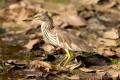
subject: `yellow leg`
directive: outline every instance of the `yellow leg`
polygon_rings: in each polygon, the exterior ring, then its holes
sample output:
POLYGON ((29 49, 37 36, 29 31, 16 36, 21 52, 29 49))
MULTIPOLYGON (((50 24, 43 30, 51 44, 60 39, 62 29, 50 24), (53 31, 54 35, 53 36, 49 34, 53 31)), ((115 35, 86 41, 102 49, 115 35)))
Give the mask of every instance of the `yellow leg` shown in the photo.
POLYGON ((65 53, 65 56, 63 60, 61 61, 60 62, 58 65, 62 65, 62 62, 63 64, 66 59, 67 59, 67 55, 65 53))
POLYGON ((63 66, 67 66, 66 65, 70 60, 71 56, 69 50, 67 49, 65 49, 67 58, 63 65, 63 66))
POLYGON ((62 63, 64 67, 68 62, 69 62, 71 57, 70 53, 68 49, 65 49, 66 54, 64 58, 58 65, 62 65, 62 63))

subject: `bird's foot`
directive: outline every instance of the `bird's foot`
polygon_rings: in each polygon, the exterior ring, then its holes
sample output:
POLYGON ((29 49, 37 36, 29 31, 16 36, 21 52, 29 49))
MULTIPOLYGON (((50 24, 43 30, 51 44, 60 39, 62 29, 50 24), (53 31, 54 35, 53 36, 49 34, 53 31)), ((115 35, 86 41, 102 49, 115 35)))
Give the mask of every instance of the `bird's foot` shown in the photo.
POLYGON ((67 51, 69 50, 64 50, 66 51, 66 54, 64 58, 58 65, 59 66, 66 66, 70 61, 72 56, 71 52, 67 51))
POLYGON ((63 60, 59 62, 58 66, 62 66, 66 60, 67 58, 67 56, 65 56, 63 60))

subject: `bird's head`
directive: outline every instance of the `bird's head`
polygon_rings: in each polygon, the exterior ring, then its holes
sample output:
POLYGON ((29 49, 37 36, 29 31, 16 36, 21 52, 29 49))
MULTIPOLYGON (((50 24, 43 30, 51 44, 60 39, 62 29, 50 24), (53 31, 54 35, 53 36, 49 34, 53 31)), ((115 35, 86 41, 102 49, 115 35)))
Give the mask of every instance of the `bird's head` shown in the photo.
POLYGON ((44 22, 48 22, 52 23, 53 21, 51 17, 49 16, 47 11, 44 11, 36 13, 35 14, 31 16, 26 19, 22 20, 25 21, 26 21, 39 20, 44 22))
POLYGON ((50 16, 49 17, 48 12, 40 12, 36 14, 32 17, 32 18, 36 20, 47 21, 52 20, 50 16))

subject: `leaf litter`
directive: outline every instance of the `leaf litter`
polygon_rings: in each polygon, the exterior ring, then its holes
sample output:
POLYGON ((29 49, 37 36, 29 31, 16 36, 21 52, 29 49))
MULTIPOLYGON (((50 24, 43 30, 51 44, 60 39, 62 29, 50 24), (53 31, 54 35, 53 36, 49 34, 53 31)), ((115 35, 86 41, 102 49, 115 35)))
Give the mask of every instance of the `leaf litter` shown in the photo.
POLYGON ((41 1, 33 0, 13 0, 11 1, 7 0, 3 3, 2 1, 0 8, 0 79, 3 80, 9 80, 7 79, 14 80, 27 80, 31 79, 36 80, 63 80, 87 80, 85 79, 94 80, 112 80, 116 79, 119 80, 120 78, 119 60, 120 56, 120 1, 118 0, 105 0, 107 1, 101 0, 64 0, 66 1, 56 0, 39 0, 41 1), (57 48, 44 42, 41 32, 40 28, 41 22, 35 21, 23 21, 28 17, 34 15, 37 11, 47 10, 50 13, 52 17, 54 22, 54 26, 62 28, 71 32, 77 36, 84 39, 89 42, 92 47, 94 48, 95 52, 96 53, 76 52, 72 52, 74 53, 74 57, 66 67, 59 66, 56 64, 64 58, 64 50, 59 48, 57 48))

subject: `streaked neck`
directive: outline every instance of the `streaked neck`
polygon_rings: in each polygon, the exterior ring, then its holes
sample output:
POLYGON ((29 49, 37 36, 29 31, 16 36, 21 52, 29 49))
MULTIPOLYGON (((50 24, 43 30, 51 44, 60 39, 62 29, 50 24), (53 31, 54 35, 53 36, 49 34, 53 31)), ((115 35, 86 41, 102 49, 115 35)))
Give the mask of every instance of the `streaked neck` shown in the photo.
POLYGON ((48 31, 54 28, 53 26, 53 22, 51 21, 44 21, 41 26, 41 30, 47 30, 48 31))

